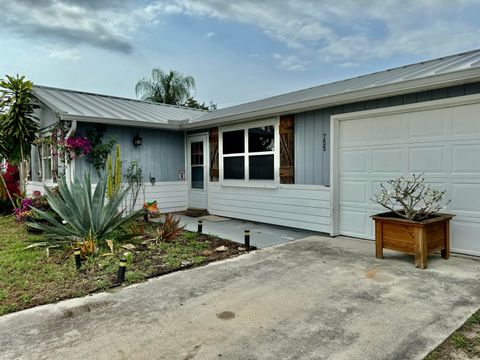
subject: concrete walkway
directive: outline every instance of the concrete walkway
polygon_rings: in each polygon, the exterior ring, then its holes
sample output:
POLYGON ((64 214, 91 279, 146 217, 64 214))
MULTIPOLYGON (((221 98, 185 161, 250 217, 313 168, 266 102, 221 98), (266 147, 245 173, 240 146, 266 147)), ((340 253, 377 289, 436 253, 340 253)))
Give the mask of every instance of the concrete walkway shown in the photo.
POLYGON ((111 293, 105 293, 44 306, 0 317, 0 358, 6 359, 273 359, 421 359, 464 322, 480 306, 479 261, 454 256, 446 262, 438 256, 430 258, 429 269, 420 271, 414 267, 412 258, 387 252, 384 260, 375 259, 373 242, 338 238, 309 237, 305 239, 266 249, 220 263, 175 273, 111 293))
POLYGON ((289 242, 295 240, 304 238, 313 235, 319 235, 317 233, 306 230, 297 229, 261 223, 227 218, 222 218, 215 216, 206 216, 197 218, 181 215, 182 221, 180 223, 186 225, 186 229, 192 231, 197 231, 198 221, 201 218, 203 222, 203 232, 240 243, 244 243, 244 230, 250 230, 251 238, 251 245, 260 248, 264 248, 289 242))

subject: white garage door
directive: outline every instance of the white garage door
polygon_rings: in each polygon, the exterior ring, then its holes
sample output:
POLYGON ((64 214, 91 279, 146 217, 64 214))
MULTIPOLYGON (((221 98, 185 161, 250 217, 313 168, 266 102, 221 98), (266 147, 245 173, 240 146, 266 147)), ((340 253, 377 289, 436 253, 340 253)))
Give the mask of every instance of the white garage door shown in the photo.
POLYGON ((373 194, 378 191, 380 182, 402 175, 424 172, 429 182, 433 185, 447 190, 446 197, 452 200, 446 211, 456 214, 452 226, 452 251, 476 255, 480 255, 480 99, 474 95, 457 99, 451 99, 407 106, 387 109, 383 111, 378 110, 361 113, 337 116, 338 146, 339 232, 344 235, 374 239, 373 221, 369 216, 384 210, 370 200, 373 194))

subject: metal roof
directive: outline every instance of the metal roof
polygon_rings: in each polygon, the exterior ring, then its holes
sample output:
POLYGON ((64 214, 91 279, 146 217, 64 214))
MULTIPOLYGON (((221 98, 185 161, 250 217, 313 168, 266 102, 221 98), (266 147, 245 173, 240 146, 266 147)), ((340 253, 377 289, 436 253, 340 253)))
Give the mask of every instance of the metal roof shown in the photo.
POLYGON ((239 120, 283 113, 289 111, 293 112, 301 109, 325 107, 346 103, 389 96, 408 92, 425 90, 450 84, 472 81, 478 81, 480 77, 480 49, 463 53, 408 65, 357 77, 313 87, 268 98, 221 109, 204 114, 194 119, 190 127, 205 125, 222 119, 224 123, 229 120, 239 120))
POLYGON ((146 102, 132 99, 97 94, 85 92, 50 87, 34 85, 32 92, 35 97, 58 113, 61 118, 65 120, 92 121, 99 122, 149 126, 168 125, 179 128, 179 124, 204 113, 206 111, 179 106, 146 102))
POLYGON ((191 129, 232 122, 251 120, 265 117, 323 108, 337 105, 391 96, 480 81, 480 49, 463 53, 417 63, 309 88, 209 112, 178 106, 147 102, 131 99, 35 85, 33 89, 34 96, 58 113, 62 119, 148 127, 159 127, 175 129, 191 129))

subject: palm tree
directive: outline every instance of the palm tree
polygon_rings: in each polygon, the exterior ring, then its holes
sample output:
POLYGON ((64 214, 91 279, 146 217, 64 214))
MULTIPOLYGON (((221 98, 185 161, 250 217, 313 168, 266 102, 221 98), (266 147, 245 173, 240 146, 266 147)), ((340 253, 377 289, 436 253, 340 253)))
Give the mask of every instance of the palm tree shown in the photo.
POLYGON ((36 138, 39 129, 38 124, 38 120, 34 113, 38 105, 31 102, 31 92, 33 83, 25 79, 25 75, 20 77, 17 73, 16 77, 6 75, 6 80, 0 80, 0 114, 2 114, 0 120, 0 154, 13 164, 20 164, 20 180, 21 192, 25 191, 26 158, 29 154, 31 145, 36 138))
POLYGON ((195 89, 195 81, 193 77, 173 70, 166 72, 156 66, 152 70, 151 78, 143 78, 136 84, 135 89, 137 96, 141 95, 141 100, 168 104, 179 105, 183 104, 190 96, 190 92, 195 89))

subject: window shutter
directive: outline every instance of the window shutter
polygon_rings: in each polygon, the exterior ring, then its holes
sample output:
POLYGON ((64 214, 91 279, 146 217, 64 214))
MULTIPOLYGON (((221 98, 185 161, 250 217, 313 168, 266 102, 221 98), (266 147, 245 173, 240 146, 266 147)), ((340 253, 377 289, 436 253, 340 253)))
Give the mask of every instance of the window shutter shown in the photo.
POLYGON ((210 128, 209 135, 210 160, 210 181, 215 182, 219 182, 219 160, 218 137, 218 127, 210 128))
POLYGON ((280 140, 280 184, 295 184, 294 177, 294 115, 287 115, 285 116, 280 116, 280 124, 279 128, 280 140))

